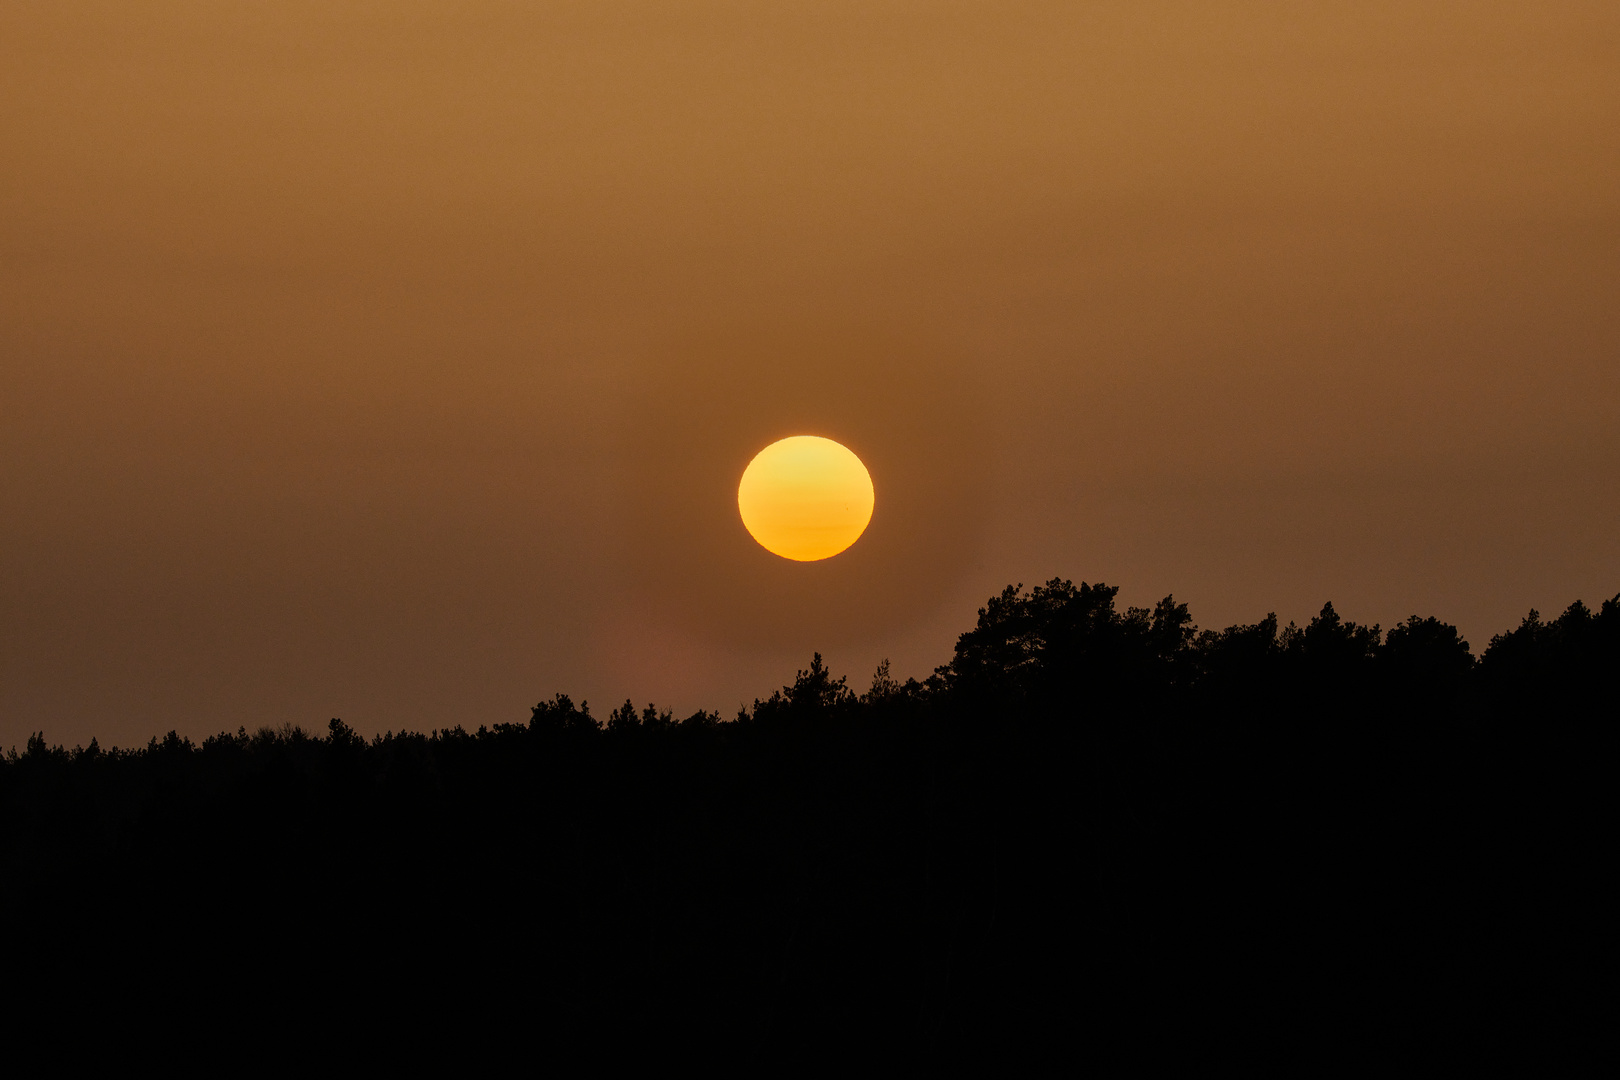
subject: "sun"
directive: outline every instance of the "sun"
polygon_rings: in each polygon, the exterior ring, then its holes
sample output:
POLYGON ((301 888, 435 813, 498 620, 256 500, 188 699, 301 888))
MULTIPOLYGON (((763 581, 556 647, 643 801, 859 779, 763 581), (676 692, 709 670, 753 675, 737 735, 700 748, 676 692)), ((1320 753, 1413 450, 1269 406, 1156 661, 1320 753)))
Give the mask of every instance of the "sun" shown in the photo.
POLYGON ((847 549, 862 535, 872 516, 875 498, 873 484, 866 467, 854 453, 834 440, 801 434, 775 441, 757 454, 744 471, 737 493, 738 508, 745 528, 760 545, 777 556, 801 562, 824 560, 847 549))

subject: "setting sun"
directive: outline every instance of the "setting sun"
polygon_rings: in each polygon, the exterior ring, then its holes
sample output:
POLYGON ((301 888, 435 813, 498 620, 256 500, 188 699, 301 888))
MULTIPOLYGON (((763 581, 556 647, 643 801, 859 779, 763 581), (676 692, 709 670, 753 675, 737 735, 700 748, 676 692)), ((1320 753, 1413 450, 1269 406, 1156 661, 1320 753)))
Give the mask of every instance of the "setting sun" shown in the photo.
POLYGON ((737 496, 742 522, 755 540, 772 553, 796 561, 814 561, 828 558, 847 549, 862 535, 873 513, 874 489, 868 470, 854 453, 836 441, 816 436, 794 436, 772 443, 753 458, 742 476, 737 496))

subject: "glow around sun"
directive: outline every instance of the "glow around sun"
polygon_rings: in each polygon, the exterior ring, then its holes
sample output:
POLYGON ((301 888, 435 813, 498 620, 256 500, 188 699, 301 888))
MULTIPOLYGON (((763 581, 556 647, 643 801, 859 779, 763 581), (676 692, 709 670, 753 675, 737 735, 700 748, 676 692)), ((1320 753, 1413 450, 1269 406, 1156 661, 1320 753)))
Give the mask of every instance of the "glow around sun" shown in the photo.
POLYGON ((779 440, 759 452, 748 465, 739 484, 737 500, 743 524, 756 541, 776 555, 796 561, 814 561, 828 558, 847 549, 862 535, 872 515, 875 497, 871 476, 856 454, 834 440, 803 434, 779 440))

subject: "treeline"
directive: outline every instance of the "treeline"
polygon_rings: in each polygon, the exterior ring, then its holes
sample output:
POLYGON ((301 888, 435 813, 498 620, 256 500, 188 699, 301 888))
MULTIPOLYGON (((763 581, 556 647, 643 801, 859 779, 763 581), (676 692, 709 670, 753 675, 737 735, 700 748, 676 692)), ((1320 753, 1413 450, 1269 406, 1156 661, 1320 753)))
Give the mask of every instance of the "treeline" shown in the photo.
POLYGON ((1261 622, 1201 632, 1175 600, 1119 611, 1114 587, 1055 581, 994 596, 945 664, 924 681, 892 679, 885 663, 859 693, 815 658, 789 685, 730 719, 624 704, 600 717, 561 694, 534 707, 528 722, 363 738, 337 719, 320 735, 292 726, 189 740, 172 733, 139 749, 53 748, 38 734, 0 765, 0 839, 5 902, 42 986, 114 997, 136 986, 202 1007, 214 985, 251 998, 316 994, 352 1010, 430 1000, 543 1027, 572 1044, 711 1047, 769 1062, 859 1045, 922 1061, 981 1051, 1008 1061, 1062 1044, 1102 1065, 1221 1047, 1355 1046, 1470 1037, 1481 1046, 1598 1015, 1581 987, 1610 851, 1620 597, 1495 636, 1477 659, 1452 625, 1415 616, 1386 631, 1343 619, 1329 604, 1304 627, 1261 622))

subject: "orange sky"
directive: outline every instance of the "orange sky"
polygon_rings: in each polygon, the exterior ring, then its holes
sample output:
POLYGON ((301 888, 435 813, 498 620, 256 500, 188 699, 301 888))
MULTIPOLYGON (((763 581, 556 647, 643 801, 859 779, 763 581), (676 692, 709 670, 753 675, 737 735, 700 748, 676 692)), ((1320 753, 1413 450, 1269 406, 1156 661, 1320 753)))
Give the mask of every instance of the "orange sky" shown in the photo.
POLYGON ((884 655, 900 674, 926 675, 994 589, 1056 575, 1118 584, 1130 604, 1175 592, 1203 625, 1311 615, 1325 599, 1364 622, 1438 613, 1480 646, 1525 613, 1620 590, 1620 4, 1242 3, 341 3, 17 3, 0 10, 0 748, 42 728, 53 741, 143 742, 150 734, 343 717, 363 731, 515 720, 557 689, 606 709, 624 697, 731 712, 822 652, 861 686, 884 655), (828 564, 785 564, 753 545, 735 517, 735 480, 761 445, 795 432, 839 438, 872 469, 879 503, 866 537, 828 564))

